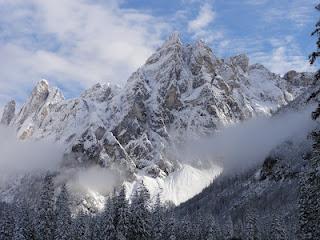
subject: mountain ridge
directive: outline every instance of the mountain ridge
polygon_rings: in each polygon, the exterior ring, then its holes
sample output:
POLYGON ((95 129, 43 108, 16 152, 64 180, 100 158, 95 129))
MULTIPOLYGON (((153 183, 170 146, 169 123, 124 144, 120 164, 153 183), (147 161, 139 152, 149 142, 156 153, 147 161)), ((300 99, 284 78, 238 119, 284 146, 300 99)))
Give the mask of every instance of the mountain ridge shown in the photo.
POLYGON ((17 134, 20 139, 52 139, 65 145, 64 166, 88 166, 96 165, 111 168, 120 168, 126 172, 126 177, 132 181, 142 174, 155 178, 165 178, 182 167, 182 161, 168 151, 174 145, 183 144, 182 136, 186 133, 194 138, 212 134, 221 127, 257 116, 269 116, 302 94, 314 79, 313 73, 300 73, 290 72, 283 77, 273 73, 260 64, 249 65, 249 58, 244 54, 220 60, 204 42, 198 41, 192 44, 183 44, 178 33, 174 33, 153 55, 148 58, 145 64, 132 74, 124 87, 108 84, 97 84, 81 94, 79 98, 65 99, 59 89, 50 87, 46 80, 42 80, 36 85, 29 98, 18 113, 14 114, 13 102, 7 105, 3 114, 3 123, 17 129, 17 134), (296 80, 304 77, 303 84, 296 80))

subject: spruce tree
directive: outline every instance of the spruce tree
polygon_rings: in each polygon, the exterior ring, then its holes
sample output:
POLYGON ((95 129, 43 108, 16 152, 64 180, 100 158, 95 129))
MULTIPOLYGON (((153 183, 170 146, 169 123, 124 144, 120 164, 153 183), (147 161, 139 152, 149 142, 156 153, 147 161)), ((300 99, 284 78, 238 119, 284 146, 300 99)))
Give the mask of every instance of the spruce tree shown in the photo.
POLYGON ((89 240, 90 238, 90 223, 89 218, 82 210, 77 217, 74 222, 73 229, 73 238, 76 240, 89 240))
POLYGON ((242 239, 244 235, 244 227, 242 219, 239 219, 235 222, 234 227, 234 233, 235 239, 242 239))
POLYGON ((100 224, 101 230, 101 238, 99 239, 106 240, 116 240, 117 238, 117 234, 115 224, 114 226, 115 218, 114 200, 111 196, 107 201, 103 212, 101 216, 101 226, 100 224))
POLYGON ((54 239, 57 240, 68 240, 71 238, 72 226, 71 212, 69 206, 69 195, 65 184, 61 187, 61 191, 57 199, 55 213, 56 223, 55 228, 54 239))
POLYGON ((175 219, 173 215, 173 214, 170 215, 168 219, 166 225, 166 238, 164 238, 170 240, 174 240, 178 239, 176 237, 176 228, 175 219))
POLYGON ((286 240, 288 239, 286 230, 284 224, 284 223, 281 217, 274 214, 273 217, 271 225, 271 239, 274 240, 286 240))
POLYGON ((17 207, 15 221, 14 239, 17 240, 23 240, 34 239, 35 237, 34 227, 32 223, 32 220, 30 214, 29 209, 25 203, 24 203, 17 205, 17 207))
POLYGON ((102 233, 104 227, 103 226, 104 222, 102 218, 103 218, 103 213, 99 214, 96 214, 91 220, 91 233, 90 238, 96 240, 102 240, 104 239, 102 233))
POLYGON ((52 175, 48 173, 45 177, 42 184, 42 187, 40 195, 40 199, 37 211, 37 218, 35 219, 36 223, 35 228, 36 226, 36 238, 40 240, 44 239, 49 240, 53 240, 54 234, 54 226, 55 228, 54 219, 54 186, 53 179, 52 175))
POLYGON ((315 143, 313 149, 313 154, 300 178, 299 185, 299 196, 298 200, 299 214, 299 228, 298 232, 300 240, 307 240, 312 239, 316 240, 320 239, 320 230, 318 226, 320 226, 320 177, 319 173, 320 161, 320 149, 319 138, 315 137, 315 143))
POLYGON ((127 199, 126 198, 126 191, 124 186, 122 186, 120 190, 118 195, 115 198, 114 207, 115 205, 115 214, 114 225, 116 229, 116 239, 120 240, 124 240, 128 239, 129 235, 129 226, 130 222, 129 217, 129 204, 127 199))
POLYGON ((153 213, 152 228, 152 239, 155 240, 162 240, 163 238, 165 229, 164 228, 164 209, 161 203, 160 196, 158 193, 153 213))
POLYGON ((208 231, 205 239, 208 240, 217 240, 221 239, 220 233, 218 227, 218 226, 214 218, 212 217, 211 216, 208 220, 209 222, 208 231))
MULTIPOLYGON (((299 182, 299 195, 298 199, 299 215, 299 226, 298 233, 299 239, 304 240, 312 239, 316 240, 320 239, 320 208, 320 162, 320 132, 319 130, 313 133, 314 141, 313 151, 311 159, 307 163, 307 165, 303 173, 301 174, 299 182)), ((311 65, 312 63, 313 65, 320 56, 320 19, 316 24, 314 32, 311 34, 317 37, 316 49, 309 57, 311 65)), ((317 108, 312 114, 312 118, 316 120, 320 117, 320 103, 317 108)), ((320 70, 317 70, 316 78, 319 82, 320 78, 320 70)), ((320 4, 316 5, 316 10, 320 11, 320 4)), ((310 100, 312 97, 310 95, 310 100)))
POLYGON ((11 206, 10 205, 6 203, 0 202, 0 239, 3 240, 12 240, 14 236, 14 223, 13 210, 11 206))
MULTIPOLYGON (((192 232, 193 230, 191 222, 188 217, 190 216, 185 216, 180 222, 178 230, 178 238, 181 239, 187 240, 192 238, 192 232)), ((166 222, 167 218, 165 218, 164 221, 165 226, 167 226, 167 224, 166 222)), ((164 235, 165 237, 165 233, 166 229, 165 227, 164 235)))
POLYGON ((250 209, 247 211, 246 218, 246 232, 247 240, 258 240, 258 236, 257 219, 256 212, 254 209, 250 209))
POLYGON ((226 220, 225 223, 225 228, 224 232, 226 240, 227 239, 232 239, 230 238, 234 237, 234 227, 232 219, 230 215, 228 215, 226 220))
POLYGON ((151 224, 150 201, 150 195, 148 191, 143 184, 141 184, 134 194, 131 206, 130 231, 130 239, 134 240, 135 239, 143 240, 147 240, 151 238, 151 224))

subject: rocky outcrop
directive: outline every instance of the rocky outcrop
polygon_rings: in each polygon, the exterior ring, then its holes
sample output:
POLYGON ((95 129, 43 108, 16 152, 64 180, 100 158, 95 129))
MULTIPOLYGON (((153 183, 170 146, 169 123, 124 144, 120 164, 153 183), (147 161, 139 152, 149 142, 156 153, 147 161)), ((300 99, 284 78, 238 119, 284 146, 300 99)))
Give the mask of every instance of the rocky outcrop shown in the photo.
POLYGON ((0 123, 4 125, 8 126, 14 117, 15 115, 16 102, 13 100, 12 100, 5 105, 2 116, 0 123))
POLYGON ((55 88, 50 88, 48 82, 42 78, 34 88, 30 96, 19 112, 15 117, 11 123, 11 125, 17 127, 18 133, 19 138, 23 139, 31 137, 33 134, 34 130, 41 128, 43 122, 52 112, 53 106, 60 102, 64 100, 63 95, 59 89, 55 88))

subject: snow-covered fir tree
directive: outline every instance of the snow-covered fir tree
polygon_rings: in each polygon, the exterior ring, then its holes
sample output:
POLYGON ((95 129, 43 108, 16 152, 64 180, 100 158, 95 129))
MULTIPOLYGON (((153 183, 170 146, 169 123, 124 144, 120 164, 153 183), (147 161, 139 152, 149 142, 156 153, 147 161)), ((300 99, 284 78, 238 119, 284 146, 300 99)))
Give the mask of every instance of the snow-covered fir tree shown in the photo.
POLYGON ((58 195, 56 203, 55 216, 55 222, 56 222, 54 234, 54 239, 57 240, 67 240, 71 238, 72 234, 72 225, 71 212, 69 206, 69 195, 65 184, 63 184, 61 188, 60 194, 58 195))
POLYGON ((27 201, 25 199, 24 202, 20 204, 17 205, 15 220, 15 224, 14 237, 15 240, 22 240, 35 239, 35 232, 31 216, 30 215, 29 209, 25 202, 27 201))
POLYGON ((118 194, 115 198, 114 202, 114 206, 115 214, 114 223, 116 230, 116 239, 120 240, 124 240, 128 239, 129 235, 129 226, 130 222, 129 217, 129 203, 127 199, 126 198, 126 190, 124 186, 122 186, 118 194))
POLYGON ((83 212, 82 210, 74 221, 73 228, 73 238, 76 240, 89 240, 90 238, 90 217, 83 212))
POLYGON ((273 214, 273 219, 271 225, 271 227, 270 238, 274 240, 288 240, 288 238, 287 234, 283 220, 279 215, 273 214))
POLYGON ((226 239, 232 239, 230 238, 234 237, 234 227, 232 219, 230 215, 228 215, 224 224, 224 235, 226 239))
POLYGON ((12 240, 14 236, 14 230, 15 228, 14 223, 14 219, 13 215, 14 211, 12 207, 8 204, 3 202, 0 202, 0 239, 3 240, 12 240))
MULTIPOLYGON (((188 218, 188 216, 186 216, 181 219, 180 220, 179 222, 177 234, 179 239, 184 239, 186 240, 191 239, 192 231, 191 233, 192 226, 191 222, 188 218)), ((164 222, 165 226, 167 226, 167 222, 166 224, 167 219, 166 217, 164 222)), ((165 235, 166 229, 165 227, 164 235, 165 235)))
POLYGON ((100 227, 101 235, 101 240, 116 240, 117 238, 117 233, 115 225, 115 215, 114 202, 113 198, 109 197, 107 201, 103 212, 101 216, 101 223, 100 227))
POLYGON ((246 239, 249 240, 257 240, 259 239, 258 235, 257 218, 257 214, 255 209, 253 209, 249 208, 246 214, 246 220, 245 218, 246 224, 245 230, 246 232, 246 239))
POLYGON ((164 235, 165 228, 164 219, 164 206, 163 208, 161 201, 160 196, 158 193, 157 197, 153 211, 153 213, 152 220, 153 218, 152 225, 152 239, 155 240, 162 240, 164 235))
POLYGON ((42 184, 42 187, 40 195, 40 199, 37 211, 37 216, 35 220, 36 236, 37 239, 40 240, 44 239, 48 240, 52 240, 54 237, 55 220, 54 213, 54 188, 53 177, 49 172, 45 177, 42 184))
POLYGON ((244 230, 243 221, 240 219, 239 219, 235 222, 234 227, 234 238, 237 239, 242 239, 244 234, 243 228, 244 230))
POLYGON ((152 220, 150 210, 150 195, 143 183, 139 186, 139 187, 134 194, 131 205, 130 229, 130 239, 134 240, 135 239, 147 240, 150 239, 151 235, 151 229, 152 225, 151 220, 152 220))
POLYGON ((316 136, 315 141, 313 153, 311 158, 308 162, 305 172, 301 175, 300 182, 300 188, 298 201, 299 211, 299 239, 304 240, 315 239, 320 239, 320 230, 318 226, 320 226, 320 173, 319 169, 320 165, 320 141, 318 136, 316 136))
POLYGON ((218 225, 215 220, 214 217, 210 217, 208 220, 209 224, 208 225, 208 229, 207 234, 205 239, 208 240, 217 240, 221 239, 221 237, 218 225))
POLYGON ((175 219, 173 214, 172 213, 170 217, 169 215, 166 223, 166 231, 164 240, 165 239, 171 240, 175 240, 177 239, 176 236, 176 219, 175 219))

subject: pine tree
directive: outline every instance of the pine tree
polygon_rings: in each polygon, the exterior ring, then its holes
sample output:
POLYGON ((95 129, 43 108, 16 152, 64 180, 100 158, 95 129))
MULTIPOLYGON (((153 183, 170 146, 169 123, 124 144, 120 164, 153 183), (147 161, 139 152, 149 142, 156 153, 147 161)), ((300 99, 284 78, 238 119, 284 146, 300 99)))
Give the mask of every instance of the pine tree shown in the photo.
POLYGON ((274 214, 273 216, 273 220, 271 224, 271 239, 274 240, 286 240, 288 239, 285 227, 283 222, 281 218, 278 216, 274 214))
POLYGON ((301 177, 299 183, 299 195, 298 199, 299 213, 299 229, 298 231, 299 239, 304 240, 311 240, 312 238, 312 219, 311 219, 313 207, 309 203, 309 198, 310 198, 309 194, 311 191, 309 181, 310 183, 310 177, 309 175, 306 171, 301 177))
POLYGON ((36 219, 36 237, 40 240, 44 239, 49 240, 53 240, 54 234, 54 225, 55 227, 54 220, 54 188, 53 179, 52 175, 48 174, 47 174, 44 179, 40 195, 40 200, 37 212, 38 215, 36 219))
MULTIPOLYGON (((177 233, 177 238, 180 239, 189 240, 187 239, 192 239, 192 232, 191 232, 193 228, 192 227, 191 221, 188 218, 188 216, 185 216, 180 222, 179 227, 177 233)), ((167 226, 166 219, 164 219, 164 222, 165 226, 167 226)), ((163 235, 165 236, 166 227, 164 233, 163 235)))
POLYGON ((32 223, 32 220, 30 216, 29 210, 25 203, 23 203, 19 205, 18 204, 17 208, 15 220, 15 224, 14 237, 15 240, 25 240, 34 239, 35 237, 34 227, 32 223))
POLYGON ((90 238, 90 226, 89 217, 82 211, 81 211, 76 219, 74 223, 73 230, 73 238, 76 240, 89 240, 90 238))
POLYGON ((132 239, 147 240, 151 238, 151 225, 150 202, 150 195, 148 191, 142 183, 141 185, 134 194, 131 206, 131 216, 130 227, 131 225, 130 234, 130 239, 132 239))
POLYGON ((90 239, 98 240, 102 240, 106 238, 106 236, 104 236, 102 232, 104 228, 104 222, 103 217, 104 211, 102 214, 98 214, 94 216, 91 220, 91 232, 90 239))
POLYGON ((249 209, 246 215, 246 232, 247 240, 258 240, 258 231, 257 224, 256 211, 253 209, 249 209))
POLYGON ((225 223, 225 238, 228 239, 232 239, 230 238, 234 237, 234 228, 232 219, 230 215, 228 215, 228 216, 225 223))
POLYGON ((57 240, 69 240, 71 237, 72 221, 71 216, 71 212, 69 206, 69 195, 65 184, 61 187, 61 191, 57 199, 55 213, 55 217, 56 221, 54 239, 57 240))
POLYGON ((104 240, 116 240, 117 234, 116 229, 114 224, 115 220, 115 213, 114 204, 114 200, 111 196, 107 201, 105 207, 105 208, 101 216, 101 226, 100 224, 101 230, 101 239, 104 240))
POLYGON ((170 215, 168 219, 166 225, 166 235, 165 233, 166 238, 164 238, 170 240, 174 240, 178 239, 176 237, 176 228, 175 219, 173 215, 170 215))
POLYGON ((299 196, 298 200, 299 212, 299 229, 298 233, 301 240, 307 240, 312 239, 316 240, 320 239, 320 230, 318 226, 320 226, 320 174, 319 170, 320 168, 320 142, 318 137, 315 137, 315 144, 314 144, 312 157, 308 163, 306 168, 300 179, 299 186, 299 196))
POLYGON ((164 209, 161 204, 160 196, 158 193, 157 197, 153 213, 153 217, 152 224, 153 222, 152 231, 152 239, 155 240, 161 240, 163 239, 164 231, 164 209))
POLYGON ((0 202, 0 239, 3 240, 12 240, 14 236, 14 222, 13 211, 12 207, 9 204, 0 202))
POLYGON ((115 198, 114 207, 115 205, 115 214, 114 225, 116 229, 116 239, 120 240, 124 240, 128 239, 129 235, 129 226, 130 222, 129 217, 129 204, 127 199, 126 198, 126 191, 124 186, 122 186, 119 193, 115 198))
POLYGON ((244 235, 244 230, 243 232, 244 227, 243 226, 243 221, 240 219, 239 219, 235 222, 234 227, 234 233, 235 239, 242 239, 244 235))
MULTIPOLYGON (((320 226, 320 189, 320 131, 318 131, 313 133, 314 141, 313 152, 311 160, 307 162, 306 170, 301 175, 299 183, 299 195, 298 199, 299 215, 299 227, 298 231, 299 239, 304 240, 314 239, 315 240, 320 239, 320 228, 317 226, 320 226)), ((313 65, 320 56, 320 19, 316 24, 316 28, 312 34, 317 36, 316 49, 309 57, 311 65, 312 63, 313 65)), ((320 103, 317 108, 312 114, 312 118, 315 120, 319 118, 320 114, 320 103)), ((317 70, 316 78, 319 82, 320 78, 320 70, 317 70)), ((316 7, 317 10, 320 11, 320 3, 316 7)))
POLYGON ((208 240, 217 240, 221 239, 220 233, 218 227, 218 226, 214 218, 212 217, 210 217, 208 221, 209 221, 208 231, 205 239, 208 240))

